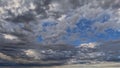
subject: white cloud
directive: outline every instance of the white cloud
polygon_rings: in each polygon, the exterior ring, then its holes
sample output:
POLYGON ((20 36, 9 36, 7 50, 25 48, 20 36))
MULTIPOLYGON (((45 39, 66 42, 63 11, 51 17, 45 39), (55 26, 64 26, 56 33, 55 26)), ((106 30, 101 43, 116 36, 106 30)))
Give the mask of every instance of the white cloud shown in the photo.
POLYGON ((82 43, 84 44, 80 44, 79 47, 84 48, 94 48, 99 44, 95 43, 82 43))
POLYGON ((10 40, 17 40, 19 39, 15 36, 8 34, 3 34, 4 38, 10 40))
POLYGON ((28 49, 30 50, 26 50, 24 51, 27 56, 35 59, 40 59, 39 55, 41 54, 37 53, 38 52, 33 49, 28 49))

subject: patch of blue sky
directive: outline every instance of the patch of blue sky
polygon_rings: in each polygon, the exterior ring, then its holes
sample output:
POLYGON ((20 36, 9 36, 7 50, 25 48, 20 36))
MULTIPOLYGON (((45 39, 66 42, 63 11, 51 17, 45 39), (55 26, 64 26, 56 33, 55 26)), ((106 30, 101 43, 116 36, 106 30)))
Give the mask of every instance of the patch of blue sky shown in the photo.
POLYGON ((82 43, 80 42, 79 38, 74 39, 76 40, 71 40, 70 37, 71 36, 67 34, 61 37, 61 40, 64 40, 65 43, 68 44, 72 45, 77 46, 82 43))
POLYGON ((120 39, 120 32, 112 29, 108 29, 105 31, 108 37, 108 39, 120 39))
POLYGON ((103 23, 108 21, 110 19, 110 15, 108 14, 97 14, 99 15, 95 18, 90 19, 86 18, 82 18, 77 21, 76 24, 77 27, 71 28, 69 27, 65 30, 69 33, 75 33, 80 32, 93 31, 93 29, 91 29, 91 25, 97 22, 103 23))
POLYGON ((91 26, 93 22, 94 23, 92 20, 84 18, 80 19, 76 24, 76 26, 80 29, 78 30, 84 31, 90 29, 90 24, 91 26))
POLYGON ((106 32, 104 33, 97 33, 93 39, 96 38, 98 39, 96 40, 101 40, 105 41, 112 40, 120 39, 120 32, 116 31, 112 29, 108 29, 104 31, 106 32))
POLYGON ((69 44, 76 46, 80 45, 81 43, 82 42, 78 39, 72 41, 70 41, 69 44))
POLYGON ((81 31, 76 27, 72 28, 68 27, 66 30, 67 33, 77 33, 81 31))
POLYGON ((53 26, 57 25, 57 23, 51 22, 43 22, 42 26, 45 27, 53 26))
MULTIPOLYGON (((68 34, 66 35, 70 35, 65 37, 69 37, 72 36, 73 33, 80 33, 79 37, 78 35, 79 39, 74 40, 68 43, 70 43, 76 45, 80 44, 81 42, 82 44, 81 38, 87 39, 86 40, 86 42, 93 42, 101 40, 109 40, 111 37, 111 39, 114 38, 116 39, 117 38, 120 36, 120 33, 117 33, 113 31, 108 30, 106 33, 108 34, 100 33, 98 33, 95 35, 94 34, 95 29, 93 29, 92 30, 91 25, 97 22, 104 23, 108 21, 109 21, 110 17, 110 15, 108 14, 101 14, 100 16, 100 13, 97 17, 92 19, 84 18, 79 19, 77 23, 76 21, 76 27, 72 28, 68 27, 66 30, 66 31, 68 34), (92 36, 90 37, 88 33, 89 32, 93 32, 93 35, 95 36, 92 36)), ((69 42, 69 39, 68 40, 69 42)))
POLYGON ((96 39, 97 37, 97 40, 104 40, 102 41, 107 40, 108 40, 108 36, 106 34, 102 33, 97 33, 95 36, 96 39))
POLYGON ((37 42, 41 43, 43 41, 43 37, 42 36, 38 36, 36 40, 37 40, 37 42))
POLYGON ((44 32, 48 31, 47 30, 46 27, 52 27, 57 25, 57 23, 53 22, 42 22, 43 29, 41 30, 44 32))
POLYGON ((69 33, 78 33, 79 31, 79 33, 91 30, 91 26, 93 22, 92 20, 84 18, 81 19, 76 23, 76 27, 72 28, 69 27, 65 30, 69 33))

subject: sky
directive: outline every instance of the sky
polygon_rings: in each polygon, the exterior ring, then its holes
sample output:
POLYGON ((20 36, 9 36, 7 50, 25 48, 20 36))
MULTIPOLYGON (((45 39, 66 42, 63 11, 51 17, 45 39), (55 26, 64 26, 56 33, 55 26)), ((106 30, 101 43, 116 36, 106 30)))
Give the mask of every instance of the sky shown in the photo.
MULTIPOLYGON (((97 59, 107 59, 107 60, 112 58, 116 59, 114 56, 118 57, 119 60, 120 40, 120 0, 0 0, 0 58, 8 60, 4 62, 13 61, 22 63, 22 60, 25 64, 27 62, 27 58, 25 61, 24 59, 28 57, 31 58, 30 63, 32 63, 32 58, 34 59, 36 63, 40 60, 49 60, 54 61, 54 57, 55 58, 62 60, 60 58, 65 59, 63 58, 67 58, 74 63, 74 59, 75 61, 77 60, 81 62, 81 58, 83 59, 88 57, 93 59, 97 57, 102 57, 97 59), (96 47, 97 45, 101 45, 103 46, 98 46, 98 48, 96 47), (91 49, 92 47, 93 49, 92 51, 91 49), (74 46, 69 46, 72 45, 74 46), (72 59, 69 58, 71 57, 72 59), (89 50, 90 47, 90 51, 89 50)), ((56 63, 56 59, 55 60, 56 63)))
POLYGON ((43 0, 37 1, 39 0, 14 0, 10 1, 6 0, 0 0, 0 22, 1 20, 0 26, 1 24, 0 33, 4 36, 5 34, 12 35, 16 37, 17 37, 17 41, 14 40, 14 42, 18 42, 18 39, 20 42, 27 41, 25 42, 37 43, 46 45, 53 44, 66 44, 73 45, 77 46, 84 43, 89 43, 93 42, 97 43, 101 43, 109 41, 119 41, 120 39, 120 4, 119 6, 120 1, 118 0, 48 0, 43 0), (17 36, 20 34, 22 36, 17 36))
MULTIPOLYGON (((62 42, 67 44, 74 45, 79 45, 85 43, 95 42, 102 43, 100 42, 105 42, 113 40, 120 40, 120 29, 119 25, 120 27, 119 18, 120 12, 119 8, 111 8, 110 6, 105 9, 101 7, 103 5, 99 5, 99 7, 92 8, 90 7, 95 5, 93 4, 94 5, 88 4, 86 4, 82 6, 77 6, 79 7, 75 9, 67 12, 58 19, 60 22, 57 22, 57 24, 50 22, 44 22, 44 24, 42 25, 44 29, 43 32, 47 32, 47 30, 44 30, 50 27, 53 27, 58 25, 60 24, 58 23, 63 23, 61 24, 60 25, 62 25, 57 27, 61 27, 59 29, 63 30, 65 33, 64 32, 62 36, 59 36, 58 40, 57 38, 56 40, 60 41, 61 44, 62 42), (66 28, 62 29, 62 26, 66 28)), ((53 8, 52 6, 51 10, 54 11, 60 10, 59 8, 58 10, 59 6, 60 6, 60 9, 61 7, 63 5, 60 5, 61 3, 55 2, 55 5, 53 1, 53 8)), ((39 42, 43 42, 44 41, 44 37, 42 36, 39 37, 39 42)), ((113 2, 112 4, 112 0, 110 3, 107 4, 114 5, 114 4, 113 2)), ((60 30, 55 29, 58 31, 60 30)), ((66 10, 65 7, 64 10, 66 10)), ((63 10, 63 7, 62 9, 61 10, 63 10)), ((99 3, 98 1, 97 3, 99 3)), ((118 3, 114 3, 116 4, 118 3)), ((69 7, 68 5, 67 7, 69 7)), ((105 5, 104 7, 106 7, 105 5)))

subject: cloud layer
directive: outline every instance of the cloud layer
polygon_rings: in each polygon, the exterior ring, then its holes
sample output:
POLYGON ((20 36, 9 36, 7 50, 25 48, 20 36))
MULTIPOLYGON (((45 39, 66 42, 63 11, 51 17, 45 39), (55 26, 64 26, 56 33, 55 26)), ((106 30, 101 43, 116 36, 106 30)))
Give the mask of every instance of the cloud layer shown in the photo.
POLYGON ((25 39, 31 42, 35 42, 37 37, 41 36, 44 41, 43 44, 62 43, 64 43, 68 41, 64 40, 67 39, 72 38, 67 42, 71 41, 76 39, 77 36, 79 40, 82 35, 83 34, 89 36, 95 37, 94 35, 97 33, 103 33, 106 31, 104 30, 111 29, 119 32, 120 28, 119 18, 120 14, 119 5, 119 0, 113 0, 115 1, 109 0, 103 0, 99 1, 95 0, 90 1, 86 0, 75 0, 77 1, 69 0, 62 1, 52 0, 49 1, 45 0, 40 0, 42 1, 34 0, 29 0, 31 1, 25 0, 15 0, 9 1, 5 0, 1 0, 0 13, 1 29, 0 27, 1 34, 3 31, 3 33, 27 35, 25 39), (70 30, 67 32, 68 28, 70 30), (70 34, 70 36, 66 35, 69 34, 70 34))
MULTIPOLYGON (((69 49, 73 49, 68 47, 60 45, 52 46, 54 44, 65 44, 76 45, 80 45, 86 48, 85 50, 86 50, 88 46, 92 52, 91 47, 94 51, 94 46, 95 46, 99 43, 104 46, 100 48, 102 49, 112 47, 114 47, 112 45, 116 44, 119 44, 120 36, 120 4, 119 6, 120 0, 9 0, 0 0, 0 48, 1 46, 0 53, 0 57, 4 57, 5 56, 8 60, 15 61, 11 56, 16 56, 14 55, 18 53, 20 54, 16 55, 20 57, 24 55, 24 58, 26 57, 38 59, 41 57, 45 60, 44 57, 48 59, 50 58, 53 59, 58 60, 59 58, 68 59, 74 56, 78 57, 82 57, 84 60, 84 57, 89 58, 86 54, 81 53, 78 48, 78 51, 74 52, 74 50, 70 51, 69 50, 69 49), (44 50, 44 48, 49 48, 44 51, 39 52, 40 48, 42 50, 42 46, 44 50), (115 43, 110 41, 115 41, 119 41, 115 43), (67 48, 68 50, 69 53, 66 53, 67 48), (7 51, 12 51, 8 53, 7 52, 7 51), (41 45, 46 45, 48 46, 43 46, 41 45), (107 46, 105 45, 110 45, 112 46, 107 46), (61 49, 60 51, 55 51, 58 50, 61 49), (91 43, 91 42, 95 42, 96 43, 91 43), (86 43, 87 44, 82 44, 82 43, 86 43), (54 50, 50 50, 48 49, 53 49, 54 50), (76 53, 76 52, 80 52, 80 53, 76 53), (82 54, 83 56, 79 56, 82 54), (32 56, 35 55, 37 56, 32 56)), ((102 52, 93 52, 95 53, 90 53, 89 56, 93 58, 97 56, 99 57, 100 55, 104 56, 102 52), (90 55, 92 54, 96 55, 94 56, 90 55)), ((21 62, 25 59, 17 59, 15 59, 21 62)), ((30 62, 32 61, 25 60, 25 62, 30 62)), ((117 45, 115 49, 118 47, 117 45)))

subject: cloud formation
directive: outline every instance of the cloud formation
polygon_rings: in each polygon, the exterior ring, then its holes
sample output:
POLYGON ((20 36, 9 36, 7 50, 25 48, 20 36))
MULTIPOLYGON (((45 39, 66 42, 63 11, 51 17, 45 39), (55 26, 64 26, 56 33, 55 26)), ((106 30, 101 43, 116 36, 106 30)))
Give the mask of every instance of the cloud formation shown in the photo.
POLYGON ((9 1, 5 0, 0 0, 0 33, 3 34, 9 34, 17 37, 18 39, 23 40, 27 42, 26 45, 29 41, 29 43, 39 43, 38 40, 39 37, 41 37, 42 41, 40 44, 54 44, 63 43, 67 44, 71 42, 76 40, 83 41, 89 41, 89 38, 93 38, 92 37, 96 39, 96 35, 101 34, 106 34, 106 30, 110 30, 109 29, 119 32, 120 31, 120 27, 119 19, 120 15, 119 4, 120 1, 118 0, 103 0, 99 1, 95 0, 75 0, 77 1, 71 0, 63 0, 59 1, 55 0, 40 0, 42 1, 34 0, 13 0, 9 1))

